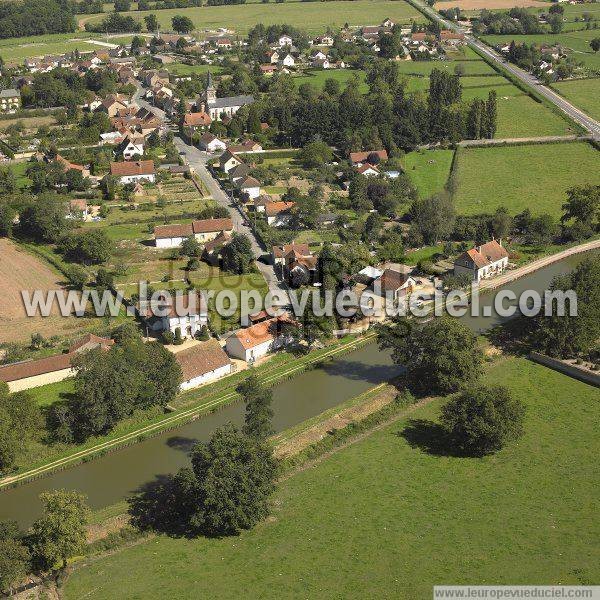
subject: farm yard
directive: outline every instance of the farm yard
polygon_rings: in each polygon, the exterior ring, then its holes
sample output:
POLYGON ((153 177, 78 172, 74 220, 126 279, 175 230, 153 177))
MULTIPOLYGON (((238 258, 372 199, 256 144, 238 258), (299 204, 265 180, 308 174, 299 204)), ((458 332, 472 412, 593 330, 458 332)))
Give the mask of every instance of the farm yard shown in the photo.
POLYGON ((505 206, 512 215, 527 209, 535 214, 548 213, 557 219, 562 213, 562 205, 566 200, 565 192, 569 187, 587 183, 600 185, 599 152, 589 143, 577 143, 509 146, 484 148, 460 148, 456 161, 457 190, 455 194, 456 209, 459 214, 493 213, 500 206, 505 206))
POLYGON ((600 534, 595 505, 598 464, 594 443, 600 432, 600 391, 522 358, 500 358, 488 368, 485 383, 506 385, 526 405, 525 437, 496 454, 482 458, 463 458, 436 452, 434 442, 441 401, 434 400, 393 423, 345 447, 281 482, 275 496, 273 517, 236 537, 186 539, 159 535, 76 568, 67 581, 64 597, 93 599, 115 596, 153 598, 197 596, 236 597, 391 597, 409 600, 429 597, 434 583, 465 584, 475 581, 511 584, 545 583, 575 585, 599 580, 600 574, 596 541, 600 534))
MULTIPOLYGON (((155 13, 163 30, 171 29, 171 18, 176 15, 186 16, 191 19, 198 31, 214 30, 221 27, 232 28, 235 33, 243 34, 260 22, 266 25, 286 23, 306 30, 311 33, 320 33, 325 31, 327 27, 340 27, 347 23, 351 25, 376 24, 388 17, 399 23, 408 23, 412 20, 419 22, 425 21, 425 17, 406 2, 399 0, 356 0, 350 3, 337 0, 325 3, 288 2, 275 5, 260 3, 251 3, 238 5, 208 6, 192 8, 160 10, 155 13)), ((130 15, 137 20, 143 19, 144 12, 132 11, 121 14, 130 15)), ((89 15, 84 17, 88 23, 102 20, 103 15, 89 15)))

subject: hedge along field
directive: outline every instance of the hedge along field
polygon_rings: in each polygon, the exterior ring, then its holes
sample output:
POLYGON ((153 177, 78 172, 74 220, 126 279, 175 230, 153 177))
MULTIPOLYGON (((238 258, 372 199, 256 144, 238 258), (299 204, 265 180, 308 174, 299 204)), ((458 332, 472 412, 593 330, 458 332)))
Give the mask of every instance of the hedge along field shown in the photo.
MULTIPOLYGON (((328 2, 287 2, 279 4, 252 3, 248 4, 198 7, 183 9, 173 9, 154 11, 163 30, 171 30, 171 18, 176 15, 188 16, 198 30, 215 29, 219 27, 229 27, 237 33, 244 34, 259 22, 267 25, 284 23, 304 29, 312 33, 324 32, 327 27, 338 28, 347 23, 351 25, 376 25, 389 18, 400 23, 408 23, 412 20, 421 22, 426 20, 424 16, 406 2, 399 0, 355 0, 351 2, 335 1, 328 2)), ((132 16, 137 20, 142 20, 146 12, 133 11, 123 14, 132 16)), ((90 15, 84 17, 87 22, 94 23, 103 19, 103 15, 90 15)))
POLYGON ((188 539, 159 536, 88 563, 72 572, 63 590, 66 599, 135 598, 396 598, 403 600, 430 598, 434 584, 555 584, 574 585, 598 581, 600 577, 600 559, 597 542, 600 527, 595 508, 599 471, 596 442, 600 433, 600 391, 522 358, 501 359, 485 377, 486 382, 507 385, 527 406, 524 437, 493 456, 477 459, 439 455, 426 450, 428 428, 438 418, 440 402, 435 401, 394 423, 345 448, 281 483, 276 493, 274 514, 268 521, 236 537, 217 539, 188 539))
POLYGON ((460 148, 456 160, 457 190, 455 194, 456 209, 459 214, 493 213, 499 206, 505 206, 511 214, 516 214, 527 208, 535 214, 549 213, 558 218, 562 213, 562 205, 566 199, 566 190, 572 186, 584 184, 600 184, 600 152, 587 143, 546 144, 479 148, 460 148))
POLYGON ((600 121, 600 78, 592 78, 590 79, 570 80, 552 84, 552 88, 574 105, 582 110, 595 119, 600 121))

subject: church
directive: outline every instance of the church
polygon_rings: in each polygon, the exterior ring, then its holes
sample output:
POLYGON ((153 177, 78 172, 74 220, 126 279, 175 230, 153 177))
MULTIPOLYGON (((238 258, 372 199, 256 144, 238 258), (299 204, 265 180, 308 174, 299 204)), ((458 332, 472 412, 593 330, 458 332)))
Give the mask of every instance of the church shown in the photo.
POLYGON ((244 95, 231 97, 217 98, 215 86, 213 84, 212 76, 209 70, 208 74, 206 90, 202 96, 198 99, 197 104, 198 109, 209 114, 212 120, 220 121, 223 116, 232 117, 241 107, 252 103, 254 100, 253 96, 244 95))

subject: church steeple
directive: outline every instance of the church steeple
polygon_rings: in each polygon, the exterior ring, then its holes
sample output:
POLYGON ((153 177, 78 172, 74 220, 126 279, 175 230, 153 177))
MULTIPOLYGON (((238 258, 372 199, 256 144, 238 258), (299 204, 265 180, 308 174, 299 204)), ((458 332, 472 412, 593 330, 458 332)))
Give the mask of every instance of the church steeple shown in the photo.
POLYGON ((205 99, 207 106, 209 106, 216 101, 216 88, 214 87, 211 73, 208 70, 207 77, 207 84, 205 92, 205 99))

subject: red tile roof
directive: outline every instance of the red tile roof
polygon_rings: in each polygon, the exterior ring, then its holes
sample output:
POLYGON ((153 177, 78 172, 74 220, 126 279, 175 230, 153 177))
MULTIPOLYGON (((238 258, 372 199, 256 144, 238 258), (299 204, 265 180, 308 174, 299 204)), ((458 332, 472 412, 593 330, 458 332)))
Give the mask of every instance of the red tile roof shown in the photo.
POLYGON ((387 151, 384 149, 382 150, 373 150, 361 152, 354 152, 350 153, 350 159, 353 164, 359 163, 363 163, 367 160, 370 155, 374 154, 378 156, 382 162, 388 159, 387 151))
POLYGON ((155 239, 159 239, 183 237, 189 237, 197 233, 208 233, 226 231, 233 231, 233 221, 229 218, 212 219, 198 220, 185 224, 175 224, 155 226, 154 231, 155 239))
POLYGON ((197 112, 195 113, 189 113, 184 116, 184 126, 206 126, 211 124, 212 120, 210 116, 205 112, 197 112))
POLYGON ((111 163, 111 175, 119 177, 125 176, 146 175, 150 175, 155 174, 155 168, 153 160, 143 160, 141 161, 121 162, 111 163))
POLYGON ((255 324, 248 328, 239 330, 235 333, 233 335, 239 342, 243 348, 247 350, 265 342, 276 339, 271 329, 276 325, 278 318, 271 318, 271 319, 255 324))
POLYGON ((296 206, 294 202, 280 201, 276 202, 265 203, 265 211, 268 216, 274 216, 278 215, 282 213, 289 212, 292 207, 296 206))

